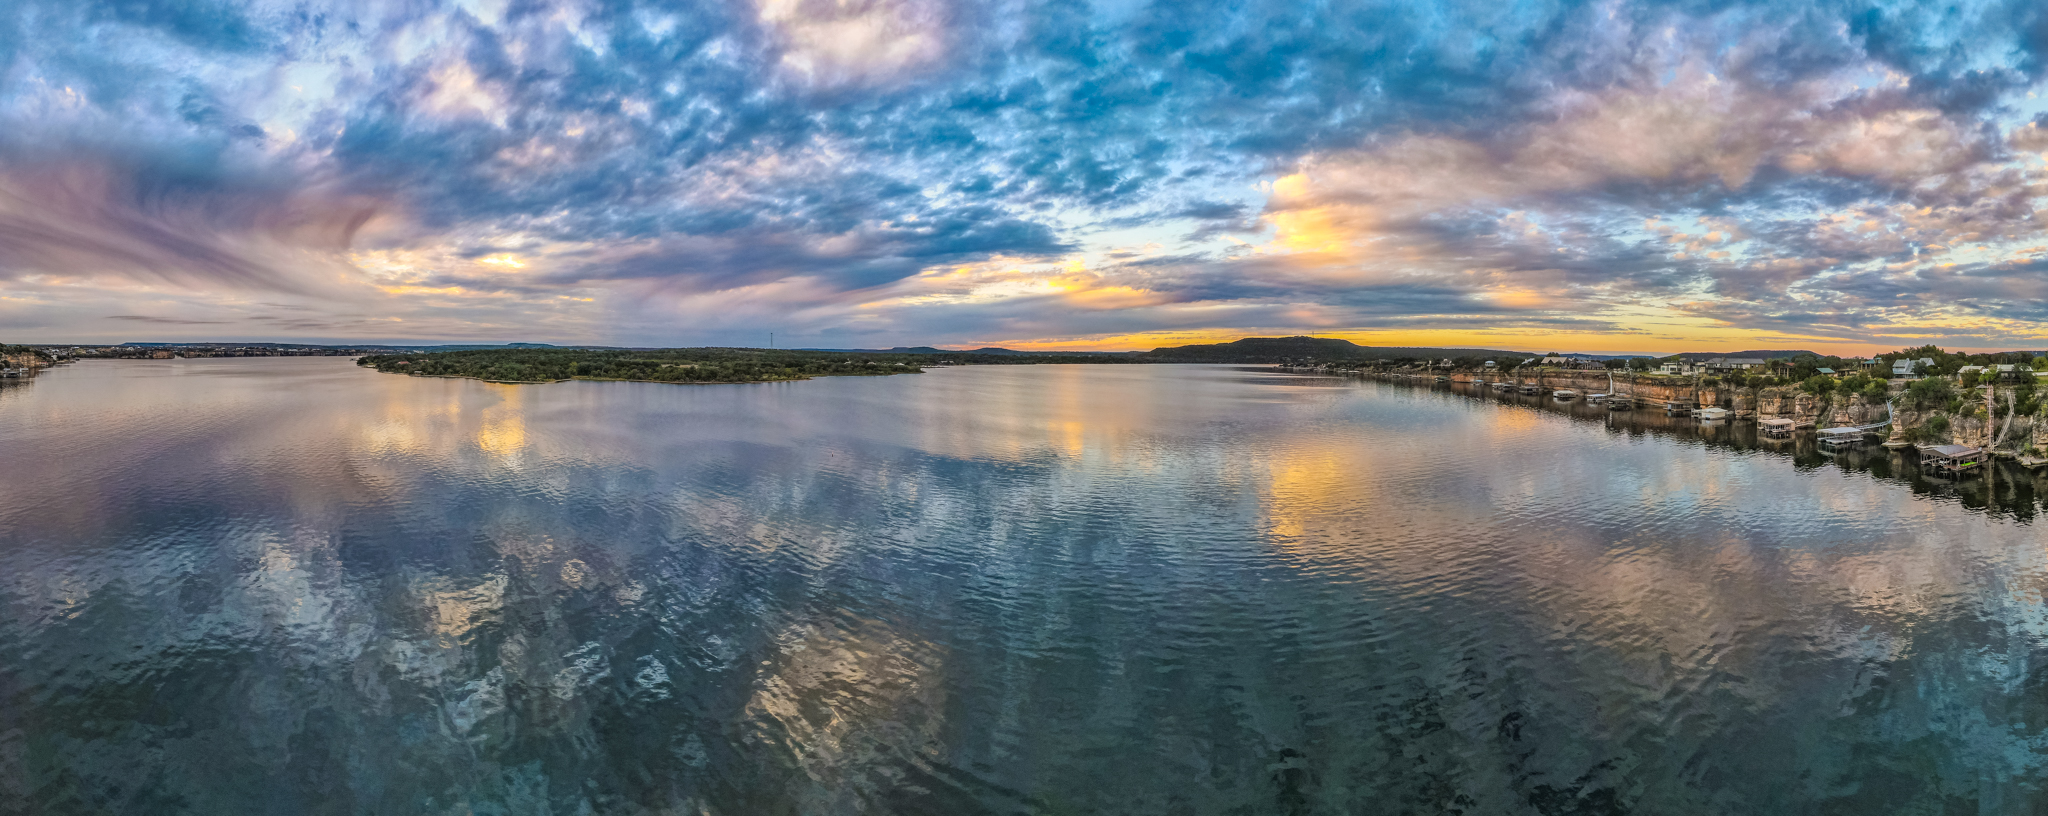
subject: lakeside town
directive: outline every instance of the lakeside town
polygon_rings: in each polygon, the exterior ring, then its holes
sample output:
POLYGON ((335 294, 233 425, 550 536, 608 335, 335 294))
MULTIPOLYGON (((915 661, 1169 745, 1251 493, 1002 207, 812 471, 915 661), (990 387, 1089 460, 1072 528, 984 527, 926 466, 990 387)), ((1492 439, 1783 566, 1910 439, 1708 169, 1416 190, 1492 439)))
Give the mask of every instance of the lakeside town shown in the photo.
POLYGON ((1962 353, 1927 346, 1867 357, 1839 357, 1797 352, 1772 357, 1687 355, 1615 358, 1554 354, 1523 357, 1354 360, 1290 359, 1281 364, 1287 370, 1354 376, 1424 386, 1444 386, 1543 396, 1555 401, 1597 403, 1611 410, 1657 409, 1703 422, 1754 421, 1761 437, 1783 439, 1811 434, 1823 451, 1834 452, 1871 443, 1894 449, 1913 448, 1930 470, 1956 476, 1980 472, 1992 458, 2006 459, 2031 469, 2048 468, 2048 405, 2040 398, 2040 379, 2048 373, 2048 355, 2032 352, 1962 353))
POLYGON ((326 346, 303 344, 245 344, 206 343, 196 344, 128 343, 117 345, 16 345, 0 344, 0 382, 29 380, 45 369, 89 359, 176 359, 262 357, 338 357, 390 352, 391 346, 326 346))

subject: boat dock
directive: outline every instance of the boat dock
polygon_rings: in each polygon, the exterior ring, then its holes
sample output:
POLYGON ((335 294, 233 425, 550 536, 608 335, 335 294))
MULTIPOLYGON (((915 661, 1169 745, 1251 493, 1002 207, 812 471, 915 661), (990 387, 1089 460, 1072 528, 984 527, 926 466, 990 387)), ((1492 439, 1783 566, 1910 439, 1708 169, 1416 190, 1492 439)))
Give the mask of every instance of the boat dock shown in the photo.
POLYGON ((1829 452, 1859 446, 1864 442, 1866 431, 1861 427, 1845 426, 1822 429, 1817 432, 1818 443, 1822 451, 1829 452))
POLYGON ((1938 475, 1958 477, 1981 470, 1986 462, 1987 456, 1981 448, 1965 445, 1937 445, 1922 449, 1921 460, 1922 467, 1938 475))

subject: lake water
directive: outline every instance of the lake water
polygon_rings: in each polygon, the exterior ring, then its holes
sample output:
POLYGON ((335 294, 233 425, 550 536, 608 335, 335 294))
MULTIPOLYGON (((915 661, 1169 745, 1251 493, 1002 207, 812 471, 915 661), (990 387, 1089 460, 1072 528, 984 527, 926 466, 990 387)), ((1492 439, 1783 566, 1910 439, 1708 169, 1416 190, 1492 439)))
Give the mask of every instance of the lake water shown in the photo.
POLYGON ((1952 487, 1920 477, 1909 453, 1823 458, 1806 442, 1760 443, 1746 424, 1700 429, 1692 420, 1243 368, 1188 366, 975 367, 904 376, 725 387, 585 382, 521 387, 379 374, 337 359, 85 362, 0 391, 0 814, 1814 814, 2039 812, 2048 757, 2048 561, 2034 480, 2010 468, 1952 487))

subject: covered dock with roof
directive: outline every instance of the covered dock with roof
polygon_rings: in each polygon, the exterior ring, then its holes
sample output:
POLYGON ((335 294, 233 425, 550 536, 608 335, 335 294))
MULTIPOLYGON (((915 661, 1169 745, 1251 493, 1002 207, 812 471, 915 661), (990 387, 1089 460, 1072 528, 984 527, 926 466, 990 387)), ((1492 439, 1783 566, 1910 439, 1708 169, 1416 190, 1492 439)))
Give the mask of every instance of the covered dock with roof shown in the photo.
POLYGON ((1868 432, 1865 428, 1854 426, 1842 426, 1817 430, 1817 440, 1822 450, 1831 450, 1857 446, 1863 442, 1868 432))
POLYGON ((1930 446, 1921 450, 1921 463, 1924 468, 1943 475, 1958 476, 1977 471, 1982 469, 1987 459, 1986 453, 1983 449, 1967 445, 1951 445, 1930 446))

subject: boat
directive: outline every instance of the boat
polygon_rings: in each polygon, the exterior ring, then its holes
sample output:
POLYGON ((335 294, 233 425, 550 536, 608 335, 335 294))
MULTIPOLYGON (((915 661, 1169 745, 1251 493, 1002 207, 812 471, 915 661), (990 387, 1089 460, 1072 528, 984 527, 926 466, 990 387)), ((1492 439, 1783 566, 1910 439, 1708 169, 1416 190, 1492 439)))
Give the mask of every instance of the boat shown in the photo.
POLYGON ((1541 386, 1534 384, 1525 384, 1520 387, 1520 393, 1532 395, 1541 393, 1541 386))
POLYGON ((1732 413, 1729 409, 1717 407, 1705 407, 1694 410, 1694 416, 1703 421, 1718 421, 1728 419, 1732 413))
POLYGON ((1590 402, 1595 403, 1603 403, 1612 396, 1608 393, 1595 393, 1586 395, 1586 399, 1590 402))
POLYGON ((1577 392, 1569 389, 1560 389, 1553 392, 1552 396, 1557 399, 1562 400, 1570 400, 1574 399, 1578 396, 1577 392))

